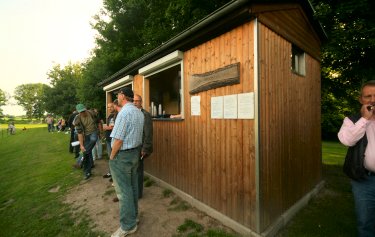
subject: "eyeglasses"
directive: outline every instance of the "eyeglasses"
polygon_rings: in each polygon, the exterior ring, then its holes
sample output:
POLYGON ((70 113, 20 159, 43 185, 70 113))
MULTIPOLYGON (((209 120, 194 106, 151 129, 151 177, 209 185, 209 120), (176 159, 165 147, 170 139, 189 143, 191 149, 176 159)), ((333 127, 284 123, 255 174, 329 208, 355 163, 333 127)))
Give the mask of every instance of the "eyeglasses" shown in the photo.
POLYGON ((132 100, 135 102, 141 102, 143 100, 132 100))

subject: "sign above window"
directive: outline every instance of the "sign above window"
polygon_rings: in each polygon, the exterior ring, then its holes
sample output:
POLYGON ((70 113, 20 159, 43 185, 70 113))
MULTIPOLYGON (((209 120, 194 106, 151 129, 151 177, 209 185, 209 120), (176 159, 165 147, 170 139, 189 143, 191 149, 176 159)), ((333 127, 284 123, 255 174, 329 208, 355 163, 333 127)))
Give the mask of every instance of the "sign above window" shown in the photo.
POLYGON ((195 74, 191 76, 189 82, 190 82, 190 86, 189 90, 190 94, 194 94, 199 92, 208 90, 229 85, 238 84, 240 83, 240 62, 233 64, 208 72, 201 74, 195 74))

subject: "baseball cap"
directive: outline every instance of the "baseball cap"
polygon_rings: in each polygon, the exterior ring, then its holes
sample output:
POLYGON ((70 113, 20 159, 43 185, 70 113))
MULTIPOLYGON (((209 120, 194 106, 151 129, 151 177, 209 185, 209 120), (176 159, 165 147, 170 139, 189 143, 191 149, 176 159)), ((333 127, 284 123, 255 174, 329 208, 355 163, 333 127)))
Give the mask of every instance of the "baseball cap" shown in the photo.
POLYGON ((122 88, 117 92, 120 93, 121 93, 128 97, 133 98, 134 98, 134 94, 132 90, 133 89, 131 89, 128 87, 124 87, 122 88))

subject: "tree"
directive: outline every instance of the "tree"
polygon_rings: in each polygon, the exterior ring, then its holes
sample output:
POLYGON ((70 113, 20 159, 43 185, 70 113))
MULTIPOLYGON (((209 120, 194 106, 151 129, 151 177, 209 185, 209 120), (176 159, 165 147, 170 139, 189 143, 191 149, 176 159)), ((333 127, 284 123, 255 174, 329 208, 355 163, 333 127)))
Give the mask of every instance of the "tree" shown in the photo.
POLYGON ((97 108, 101 112, 106 112, 106 100, 105 93, 102 88, 98 87, 97 84, 102 80, 107 77, 107 71, 103 65, 107 65, 102 62, 102 58, 97 58, 94 60, 89 61, 91 62, 86 63, 83 69, 82 79, 80 80, 78 89, 77 90, 77 95, 80 102, 84 103, 87 107, 92 108, 97 108))
POLYGON ((45 104, 46 111, 66 118, 72 113, 74 106, 78 103, 77 90, 79 86, 79 82, 82 77, 82 65, 78 63, 74 64, 69 61, 68 65, 62 68, 59 64, 54 65, 52 69, 47 73, 47 75, 51 83, 51 87, 46 88, 43 100, 45 104))
POLYGON ((174 1, 154 0, 104 0, 104 8, 101 14, 95 16, 95 22, 92 27, 97 30, 99 34, 96 41, 98 47, 94 51, 95 57, 112 56, 108 58, 113 66, 108 67, 114 73, 129 63, 162 44, 177 34, 181 32, 221 6, 230 1, 228 0, 213 0, 209 1, 193 0, 178 0, 174 1))
POLYGON ((321 22, 328 36, 328 40, 322 48, 322 129, 324 138, 335 137, 344 116, 358 112, 358 98, 360 85, 366 81, 375 79, 375 19, 373 16, 374 2, 369 0, 348 0, 344 1, 334 0, 321 0, 319 1, 314 1, 317 19, 321 22))
POLYGON ((98 35, 96 39, 96 47, 92 53, 92 57, 84 63, 84 68, 82 77, 78 91, 78 97, 82 102, 86 101, 90 106, 98 108, 101 110, 105 108, 105 100, 104 91, 96 86, 100 82, 143 55, 162 44, 216 9, 230 1, 226 0, 198 1, 199 0, 179 0, 175 1, 153 0, 103 0, 104 9, 100 13, 94 17, 93 28, 98 31, 98 35))
POLYGON ((0 116, 4 115, 3 114, 3 111, 1 107, 5 105, 6 105, 8 98, 7 100, 6 93, 2 90, 0 88, 0 116))
POLYGON ((26 115, 29 119, 34 118, 40 118, 43 116, 45 109, 44 111, 43 95, 45 91, 48 86, 44 84, 40 83, 32 83, 30 84, 23 84, 19 86, 16 86, 14 99, 17 100, 18 105, 22 106, 26 112, 26 115))

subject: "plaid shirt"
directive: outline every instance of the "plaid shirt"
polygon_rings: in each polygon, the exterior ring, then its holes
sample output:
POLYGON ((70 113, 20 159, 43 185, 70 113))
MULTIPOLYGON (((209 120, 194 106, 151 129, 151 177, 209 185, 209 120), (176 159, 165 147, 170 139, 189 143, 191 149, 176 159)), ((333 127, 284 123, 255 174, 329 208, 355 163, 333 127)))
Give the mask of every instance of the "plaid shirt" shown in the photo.
MULTIPOLYGON (((118 114, 116 118, 114 127, 110 136, 111 137, 123 141, 123 143, 120 150, 124 150, 134 148, 142 145, 142 141, 143 129, 144 123, 144 116, 142 112, 132 103, 128 103, 123 106, 121 110, 118 114)), ((110 145, 113 146, 114 140, 113 138, 110 145)))

